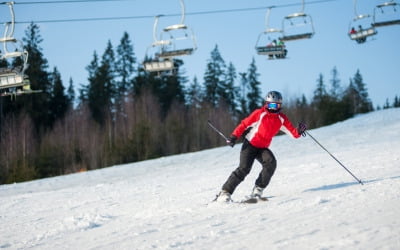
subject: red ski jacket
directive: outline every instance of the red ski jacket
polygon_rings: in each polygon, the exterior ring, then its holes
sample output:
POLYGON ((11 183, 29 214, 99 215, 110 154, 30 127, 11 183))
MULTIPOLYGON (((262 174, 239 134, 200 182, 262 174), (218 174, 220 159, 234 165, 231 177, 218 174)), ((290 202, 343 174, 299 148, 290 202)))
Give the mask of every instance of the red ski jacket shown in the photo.
POLYGON ((256 110, 246 118, 242 120, 240 124, 236 127, 232 134, 238 138, 249 128, 249 131, 245 137, 254 147, 261 148, 266 148, 270 146, 272 139, 280 130, 290 135, 295 138, 299 138, 301 136, 296 129, 289 120, 285 114, 281 113, 272 113, 267 110, 264 107, 256 110))

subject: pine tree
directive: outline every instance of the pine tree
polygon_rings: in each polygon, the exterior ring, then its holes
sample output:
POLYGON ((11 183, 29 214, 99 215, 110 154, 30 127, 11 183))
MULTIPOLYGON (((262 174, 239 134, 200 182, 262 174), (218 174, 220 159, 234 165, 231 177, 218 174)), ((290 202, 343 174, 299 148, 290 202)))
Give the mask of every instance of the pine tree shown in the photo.
POLYGON ((324 81, 323 75, 321 74, 320 74, 317 80, 317 87, 315 91, 314 92, 313 103, 318 106, 319 105, 323 102, 327 95, 326 87, 324 81))
POLYGON ((389 99, 387 98, 385 103, 383 107, 383 109, 387 109, 391 108, 389 101, 389 99))
POLYGON ((362 75, 361 74, 359 70, 358 69, 354 77, 354 82, 360 96, 360 101, 359 113, 366 113, 372 111, 373 111, 373 107, 372 103, 369 98, 368 92, 366 86, 366 85, 363 81, 362 75))
POLYGON ((75 100, 75 93, 74 86, 72 78, 70 78, 69 81, 69 85, 67 91, 68 106, 68 109, 72 110, 74 108, 75 100))
POLYGON ((221 100, 225 102, 228 106, 231 113, 232 114, 234 115, 236 111, 237 107, 237 101, 236 101, 239 94, 237 89, 239 88, 235 87, 235 81, 237 77, 236 70, 233 64, 229 63, 226 74, 226 79, 224 80, 223 89, 224 90, 221 94, 221 100))
POLYGON ((197 108, 203 100, 204 96, 204 95, 203 91, 198 81, 196 76, 195 76, 187 91, 186 95, 187 105, 197 108))
POLYGON ((100 66, 98 66, 98 61, 96 53, 91 64, 87 68, 89 74, 88 99, 88 104, 92 114, 93 119, 100 124, 103 124, 107 115, 111 115, 111 111, 113 110, 113 106, 115 95, 115 83, 114 79, 115 65, 115 59, 113 50, 111 42, 109 41, 106 49, 102 57, 100 66))
POLYGON ((307 100, 307 99, 303 93, 301 99, 298 98, 296 101, 296 107, 298 111, 300 114, 300 119, 302 119, 304 120, 307 115, 309 106, 307 100))
POLYGON ((335 101, 339 101, 339 100, 342 95, 342 90, 340 84, 339 74, 337 69, 338 68, 334 67, 331 72, 332 74, 332 79, 330 80, 331 86, 330 91, 330 95, 335 101))
POLYGON ((397 108, 395 107, 400 107, 400 98, 396 95, 394 99, 393 106, 393 107, 397 108))
POLYGON ((253 58, 248 70, 247 77, 248 84, 249 88, 249 91, 247 95, 248 101, 248 109, 251 111, 256 109, 262 106, 263 100, 262 95, 261 97, 261 92, 260 88, 261 82, 258 81, 259 74, 257 73, 257 69, 255 61, 255 59, 253 58))
POLYGON ((29 77, 32 89, 43 91, 38 94, 27 95, 17 99, 21 99, 26 110, 30 114, 32 119, 34 122, 36 129, 47 128, 51 126, 50 105, 52 87, 47 70, 48 68, 48 64, 47 59, 44 58, 40 45, 43 40, 40 34, 39 26, 33 23, 31 23, 25 32, 25 36, 23 40, 25 47, 29 54, 28 61, 29 66, 25 72, 29 77))
POLYGON ((92 103, 95 96, 95 87, 97 87, 97 83, 96 85, 98 75, 99 67, 99 58, 96 51, 94 51, 93 56, 93 58, 89 65, 85 68, 88 72, 88 84, 86 85, 82 85, 80 89, 80 93, 79 100, 80 98, 80 103, 83 107, 83 104, 89 104, 90 99, 92 103))
POLYGON ((116 63, 116 75, 117 81, 116 86, 117 90, 116 95, 117 102, 121 102, 123 97, 126 96, 133 86, 133 75, 135 72, 135 66, 136 60, 132 43, 127 32, 126 31, 123 35, 117 48, 116 63))
POLYGON ((225 76, 225 70, 226 66, 224 61, 218 49, 217 44, 211 53, 211 59, 208 60, 206 71, 204 77, 204 83, 206 96, 205 99, 215 107, 219 104, 220 96, 223 91, 224 93, 223 87, 225 76))
POLYGON ((52 90, 50 104, 50 115, 52 119, 52 124, 58 120, 59 119, 63 118, 68 109, 69 102, 68 99, 67 95, 65 93, 65 89, 62 82, 60 73, 59 72, 55 66, 50 78, 52 82, 52 90))
POLYGON ((345 91, 344 93, 343 100, 344 104, 346 105, 349 116, 350 117, 354 116, 357 112, 358 95, 358 93, 352 79, 350 79, 350 81, 349 85, 345 91))
POLYGON ((327 101, 328 101, 325 114, 326 115, 325 120, 326 124, 329 124, 344 120, 350 117, 349 111, 346 104, 343 100, 343 92, 342 88, 340 84, 339 74, 337 68, 335 67, 331 70, 332 77, 330 81, 331 85, 330 87, 330 91, 327 97, 327 101))
POLYGON ((142 66, 141 65, 138 69, 138 72, 134 80, 133 89, 133 94, 139 96, 144 88, 148 89, 152 89, 149 87, 150 77, 153 75, 147 72, 146 72, 142 66))
POLYGON ((89 102, 89 94, 93 92, 93 88, 95 85, 96 80, 99 68, 99 59, 98 55, 96 51, 94 51, 93 56, 93 58, 89 65, 85 68, 88 72, 88 84, 86 85, 81 85, 79 91, 79 98, 78 96, 79 102, 79 106, 82 107, 89 102))
POLYGON ((100 64, 98 75, 100 82, 101 80, 104 84, 104 91, 105 89, 104 96, 104 102, 106 106, 104 107, 108 107, 111 111, 112 107, 112 104, 115 103, 116 90, 117 90, 115 82, 115 56, 113 48, 111 41, 108 41, 108 43, 105 51, 102 57, 101 66, 100 64))
MULTIPOLYGON (((138 66, 138 71, 136 76, 133 81, 133 91, 134 95, 139 96, 144 92, 150 91, 153 95, 158 97, 162 94, 163 84, 163 79, 169 74, 165 74, 157 72, 153 72, 149 73, 150 72, 145 71, 143 65, 138 66)), ((174 63, 176 66, 175 60, 177 59, 174 59, 174 63)), ((145 61, 147 60, 146 58, 145 61)))
POLYGON ((324 78, 322 74, 320 74, 317 80, 317 85, 313 98, 312 105, 315 110, 317 118, 315 122, 315 126, 317 127, 328 124, 327 117, 327 110, 329 106, 329 98, 324 81, 324 78))
POLYGON ((239 73, 240 77, 240 112, 239 110, 240 115, 239 119, 242 119, 248 115, 249 113, 247 102, 247 91, 246 91, 248 87, 247 75, 244 71, 243 73, 239 73))
POLYGON ((185 102, 185 95, 183 85, 187 82, 187 78, 183 75, 182 71, 183 61, 178 59, 174 59, 174 65, 175 69, 173 74, 167 75, 162 76, 161 80, 157 89, 158 91, 154 93, 159 99, 162 110, 164 116, 166 116, 172 104, 175 102, 182 104, 186 103, 185 102))

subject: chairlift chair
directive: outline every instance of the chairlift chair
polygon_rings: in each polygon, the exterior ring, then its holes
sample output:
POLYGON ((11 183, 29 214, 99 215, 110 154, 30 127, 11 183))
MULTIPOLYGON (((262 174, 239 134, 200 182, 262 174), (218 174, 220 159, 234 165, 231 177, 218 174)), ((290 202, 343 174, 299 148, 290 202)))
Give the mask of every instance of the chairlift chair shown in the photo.
POLYGON ((386 2, 382 4, 377 5, 374 9, 373 21, 372 26, 375 27, 382 27, 387 26, 396 25, 400 24, 400 12, 398 12, 399 8, 399 4, 393 1, 389 1, 391 2, 386 2))
POLYGON ((364 43, 368 37, 371 37, 377 34, 377 32, 375 28, 371 26, 372 27, 365 28, 361 28, 363 27, 359 25, 359 27, 357 30, 352 28, 350 32, 349 31, 349 36, 351 40, 354 40, 358 43, 364 43))
POLYGON ((185 26, 175 26, 178 28, 172 29, 168 27, 163 30, 163 34, 161 34, 162 39, 167 34, 169 43, 163 47, 161 51, 156 55, 160 58, 172 58, 182 56, 191 55, 197 48, 195 39, 193 33, 189 31, 188 27, 184 25, 185 26))
POLYGON ((310 15, 307 15, 304 11, 305 6, 305 2, 306 1, 302 0, 302 7, 300 11, 289 15, 284 18, 282 22, 282 31, 283 35, 281 39, 285 42, 290 41, 305 39, 311 39, 315 32, 313 21, 310 15))
POLYGON ((172 58, 180 56, 185 56, 193 54, 193 53, 196 49, 196 43, 194 37, 195 36, 190 35, 180 28, 178 29, 165 31, 168 33, 170 42, 168 46, 164 46, 160 53, 157 54, 158 57, 163 58, 172 58), (182 35, 178 35, 178 33, 183 33, 182 35), (189 43, 192 42, 192 44, 189 43))
POLYGON ((264 55, 268 56, 269 59, 282 59, 286 58, 287 52, 286 45, 280 40, 281 30, 270 29, 261 33, 258 37, 255 48, 258 55, 264 55), (279 45, 278 41, 282 42, 279 45))
POLYGON ((269 27, 269 20, 271 9, 274 7, 269 7, 265 19, 266 27, 265 31, 260 33, 256 42, 255 48, 258 55, 264 55, 268 56, 268 59, 282 59, 286 58, 287 52, 286 46, 284 44, 281 40, 282 30, 269 27), (280 42, 278 45, 278 40, 280 42))
POLYGON ((354 0, 354 10, 355 16, 350 23, 349 27, 348 31, 349 30, 348 34, 350 39, 355 41, 360 44, 364 43, 368 40, 367 39, 377 34, 377 33, 376 29, 372 26, 371 25, 371 15, 367 14, 358 14, 357 9, 357 0, 354 0))
POLYGON ((168 36, 167 40, 169 41, 169 46, 164 46, 162 51, 158 55, 159 58, 171 58, 181 56, 191 55, 197 48, 196 40, 193 32, 185 23, 185 8, 184 1, 180 0, 181 10, 181 18, 180 23, 176 24, 170 25, 164 28, 160 36, 162 41, 166 35, 168 36))
POLYGON ((282 20, 283 34, 282 39, 284 42, 305 39, 311 39, 315 32, 313 22, 311 16, 306 14, 302 12, 299 13, 294 13, 287 16, 282 20))
POLYGON ((28 84, 21 86, 17 87, 13 87, 5 89, 0 90, 0 97, 10 96, 13 97, 19 96, 25 94, 41 93, 43 91, 39 90, 33 90, 30 88, 30 84, 28 84))
POLYGON ((143 63, 143 66, 146 72, 157 72, 170 71, 174 69, 173 58, 161 58, 159 54, 162 54, 165 49, 165 47, 170 46, 171 41, 167 40, 163 40, 158 38, 157 34, 158 20, 163 15, 159 15, 155 17, 155 21, 153 27, 153 42, 148 48, 146 52, 146 57, 143 63), (149 54, 154 56, 148 56, 149 54))
MULTIPOLYGON (((195 37, 192 31, 184 24, 185 14, 185 6, 183 0, 180 0, 181 6, 181 20, 179 24, 176 24, 165 27, 158 36, 157 28, 159 19, 162 15, 156 16, 153 28, 153 43, 147 50, 153 50, 154 59, 147 60, 143 63, 145 71, 152 72, 159 72, 168 71, 172 72, 174 69, 174 57, 191 55, 197 48, 195 37)), ((149 55, 147 51, 145 55, 149 55)))
POLYGON ((151 60, 143 62, 144 68, 147 72, 157 72, 170 71, 174 69, 174 65, 173 60, 167 59, 158 60, 157 59, 155 60, 151 60))
POLYGON ((14 37, 15 16, 13 8, 14 2, 6 2, 1 4, 6 4, 9 8, 11 16, 11 21, 6 23, 5 24, 5 29, 4 34, 2 38, 0 38, 0 43, 2 44, 2 48, 0 52, 0 60, 5 60, 7 66, 0 68, 0 95, 2 96, 14 94, 19 93, 19 94, 28 92, 31 93, 30 89, 30 85, 29 78, 24 73, 28 65, 27 63, 28 59, 28 52, 23 49, 23 44, 18 40, 14 37), (16 67, 11 67, 11 60, 16 58, 20 58, 22 62, 22 66, 16 67))

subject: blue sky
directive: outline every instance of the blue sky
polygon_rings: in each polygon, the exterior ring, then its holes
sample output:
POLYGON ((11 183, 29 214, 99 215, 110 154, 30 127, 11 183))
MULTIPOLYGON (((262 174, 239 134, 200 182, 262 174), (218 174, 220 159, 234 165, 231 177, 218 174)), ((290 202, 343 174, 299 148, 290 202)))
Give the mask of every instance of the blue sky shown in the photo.
MULTIPOLYGON (((221 54, 226 63, 232 62, 238 72, 246 72, 254 57, 258 68, 263 94, 272 89, 281 91, 286 99, 305 95, 310 100, 316 85, 318 75, 322 73, 328 86, 332 69, 336 67, 343 87, 347 86, 350 80, 359 68, 373 104, 382 106, 388 97, 391 103, 396 95, 400 95, 400 70, 399 63, 400 53, 398 42, 400 35, 400 25, 380 28, 377 35, 365 44, 358 44, 348 38, 347 34, 351 21, 355 15, 353 0, 333 0, 328 2, 314 3, 306 1, 304 12, 313 18, 315 33, 312 39, 287 42, 288 60, 269 60, 264 56, 257 55, 254 48, 259 34, 265 29, 265 16, 268 6, 279 6, 271 10, 270 27, 280 28, 284 17, 301 10, 301 5, 285 7, 278 7, 294 4, 301 4, 301 1, 289 0, 254 0, 250 1, 238 0, 186 0, 185 4, 187 13, 185 23, 194 30, 197 41, 198 49, 192 56, 182 57, 185 63, 186 74, 191 81, 195 75, 202 83, 207 62, 214 47, 218 45, 221 54), (256 8, 248 11, 195 15, 189 13, 207 11, 241 9, 256 8)), ((138 61, 143 61, 147 48, 152 42, 153 16, 160 14, 180 14, 180 5, 178 0, 133 0, 129 1, 94 2, 43 4, 15 4, 16 22, 38 22, 43 40, 42 48, 51 68, 56 66, 62 75, 65 87, 71 76, 76 86, 87 83, 87 72, 85 68, 93 58, 94 51, 102 55, 109 39, 116 48, 125 30, 130 35, 138 61), (83 18, 114 17, 126 17, 149 16, 145 18, 100 21, 43 23, 38 21, 83 18)), ((357 0, 357 14, 373 14, 374 7, 385 0, 357 0)), ((163 17, 160 22, 161 27, 179 23, 180 17, 163 17)), ((28 24, 22 23, 16 25, 15 37, 22 38, 28 24)), ((5 5, 0 5, 0 23, 8 20, 8 10, 5 5)))

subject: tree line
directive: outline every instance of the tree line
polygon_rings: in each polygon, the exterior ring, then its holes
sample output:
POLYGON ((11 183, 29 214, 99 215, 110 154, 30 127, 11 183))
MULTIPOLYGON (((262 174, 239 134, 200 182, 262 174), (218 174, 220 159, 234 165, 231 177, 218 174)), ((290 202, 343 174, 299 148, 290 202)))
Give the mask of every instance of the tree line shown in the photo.
MULTIPOLYGON (((75 94, 73 79, 69 80, 67 89, 61 79, 61 74, 56 67, 51 70, 40 46, 42 42, 39 26, 32 22, 25 32, 23 40, 26 49, 29 53, 29 67, 26 72, 30 79, 32 89, 42 89, 40 94, 23 95, 13 99, 4 97, 0 99, 0 184, 24 181, 95 169, 113 165, 144 160, 169 155, 195 151, 223 145, 224 141, 208 128, 207 120, 210 120, 224 132, 229 134, 239 121, 255 109, 263 105, 263 97, 260 87, 259 75, 254 58, 250 63, 246 72, 237 72, 234 64, 225 62, 216 44, 207 61, 203 79, 194 78, 189 80, 185 74, 183 60, 174 60, 175 70, 167 74, 147 73, 135 58, 134 45, 126 31, 115 48, 109 40, 101 56, 95 50, 92 59, 86 68, 88 74, 87 83, 81 85, 75 94)), ((326 84, 322 73, 318 76, 313 97, 310 101, 303 95, 284 102, 285 111, 293 121, 305 121, 309 128, 319 127, 352 117, 356 114, 369 112, 374 109, 361 74, 358 70, 345 88, 341 85, 337 70, 333 67, 330 84, 326 84)), ((399 107, 399 100, 396 96, 392 106, 388 100, 383 108, 399 107)), ((0 62, 1 67, 11 66, 4 60, 0 62)))

